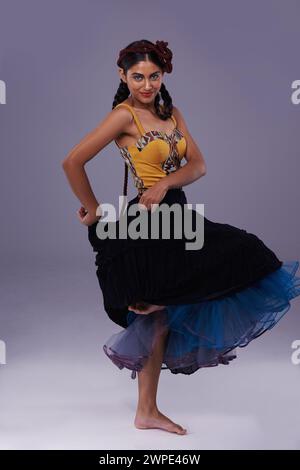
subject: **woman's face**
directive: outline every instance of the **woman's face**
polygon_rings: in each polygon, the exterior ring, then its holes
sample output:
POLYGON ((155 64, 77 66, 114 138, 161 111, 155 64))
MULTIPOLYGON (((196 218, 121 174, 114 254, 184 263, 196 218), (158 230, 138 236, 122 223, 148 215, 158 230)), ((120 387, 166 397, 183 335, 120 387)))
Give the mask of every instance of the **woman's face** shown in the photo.
POLYGON ((143 103, 143 104, 152 103, 159 92, 161 85, 162 85, 163 73, 160 67, 150 61, 142 61, 137 64, 133 66, 128 70, 126 75, 124 74, 123 69, 119 69, 120 76, 123 81, 126 82, 130 92, 133 98, 143 103), (142 94, 146 92, 150 94, 142 94))

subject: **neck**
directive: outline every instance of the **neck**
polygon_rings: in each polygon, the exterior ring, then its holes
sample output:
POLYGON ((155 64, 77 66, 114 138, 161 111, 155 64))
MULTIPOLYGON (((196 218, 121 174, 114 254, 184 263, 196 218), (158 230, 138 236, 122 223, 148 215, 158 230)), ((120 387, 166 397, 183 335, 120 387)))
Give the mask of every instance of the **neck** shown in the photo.
POLYGON ((129 97, 130 105, 133 107, 137 109, 147 110, 153 112, 151 113, 155 113, 156 111, 154 105, 154 101, 147 104, 145 104, 133 99, 132 96, 129 97))

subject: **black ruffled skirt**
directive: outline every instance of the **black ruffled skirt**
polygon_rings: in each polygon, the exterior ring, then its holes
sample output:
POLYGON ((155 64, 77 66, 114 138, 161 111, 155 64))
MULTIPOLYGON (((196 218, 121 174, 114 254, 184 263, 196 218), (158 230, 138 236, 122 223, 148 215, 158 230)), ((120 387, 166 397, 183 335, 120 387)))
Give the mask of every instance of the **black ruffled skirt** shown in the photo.
MULTIPOLYGON (((149 238, 119 238, 119 221, 106 223, 106 228, 115 224, 117 238, 99 238, 97 234, 97 222, 88 227, 88 237, 95 253, 96 273, 103 296, 104 309, 112 321, 124 329, 111 336, 103 347, 105 353, 121 370, 124 366, 132 371, 132 378, 142 369, 153 349, 156 337, 161 331, 168 330, 162 369, 168 369, 173 373, 191 374, 201 367, 215 366, 219 364, 227 364, 236 357, 235 348, 246 346, 249 342, 274 326, 290 307, 290 300, 300 294, 300 278, 295 275, 300 261, 282 261, 254 234, 228 224, 211 221, 191 207, 187 209, 191 217, 194 233, 202 220, 204 231, 204 242, 202 247, 197 249, 186 249, 186 244, 197 240, 185 237, 183 217, 188 213, 183 210, 188 201, 182 188, 169 189, 160 204, 178 204, 182 210, 182 237, 176 238, 174 218, 170 217, 170 236, 164 239, 160 230, 158 239, 151 238, 151 211, 147 212, 149 238), (128 310, 128 306, 141 301, 166 307, 147 315, 137 314, 128 310)), ((130 215, 129 208, 139 202, 139 195, 128 202, 126 211, 128 225, 140 214, 130 215)))

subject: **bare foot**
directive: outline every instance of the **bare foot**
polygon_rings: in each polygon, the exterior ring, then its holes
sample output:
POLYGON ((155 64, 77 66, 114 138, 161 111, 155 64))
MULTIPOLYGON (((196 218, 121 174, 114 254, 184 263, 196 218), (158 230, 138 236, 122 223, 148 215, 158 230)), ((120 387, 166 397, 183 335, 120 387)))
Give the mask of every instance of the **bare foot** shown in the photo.
POLYGON ((136 302, 136 304, 130 305, 129 304, 128 309, 136 313, 137 314, 141 314, 146 315, 155 311, 162 310, 166 307, 167 306, 165 306, 150 304, 143 302, 136 302))
POLYGON ((134 422, 135 427, 138 429, 161 429, 169 432, 176 433, 182 435, 186 434, 187 430, 178 424, 174 422, 158 410, 154 411, 149 414, 142 414, 141 412, 137 411, 134 422))

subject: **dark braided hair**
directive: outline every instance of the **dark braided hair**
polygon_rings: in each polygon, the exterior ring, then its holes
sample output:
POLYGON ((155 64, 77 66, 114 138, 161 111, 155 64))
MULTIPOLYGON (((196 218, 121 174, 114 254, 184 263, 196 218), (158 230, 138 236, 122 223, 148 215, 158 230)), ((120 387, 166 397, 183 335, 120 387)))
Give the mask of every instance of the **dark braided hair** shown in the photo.
MULTIPOLYGON (((138 63, 147 59, 154 63, 165 72, 170 73, 172 70, 171 60, 173 53, 166 47, 168 43, 163 41, 156 41, 156 44, 145 39, 143 39, 129 44, 121 51, 117 62, 118 66, 122 68, 126 75, 130 68, 138 63)), ((160 91, 156 96, 154 102, 155 111, 158 117, 163 120, 166 120, 172 116, 173 108, 172 99, 163 82, 160 91), (163 101, 163 105, 160 104, 160 98, 163 101)), ((112 109, 114 109, 116 105, 126 100, 130 93, 128 86, 121 78, 118 88, 113 101, 112 109)), ((123 190, 123 195, 127 195, 128 175, 128 167, 125 161, 125 172, 123 190)))

